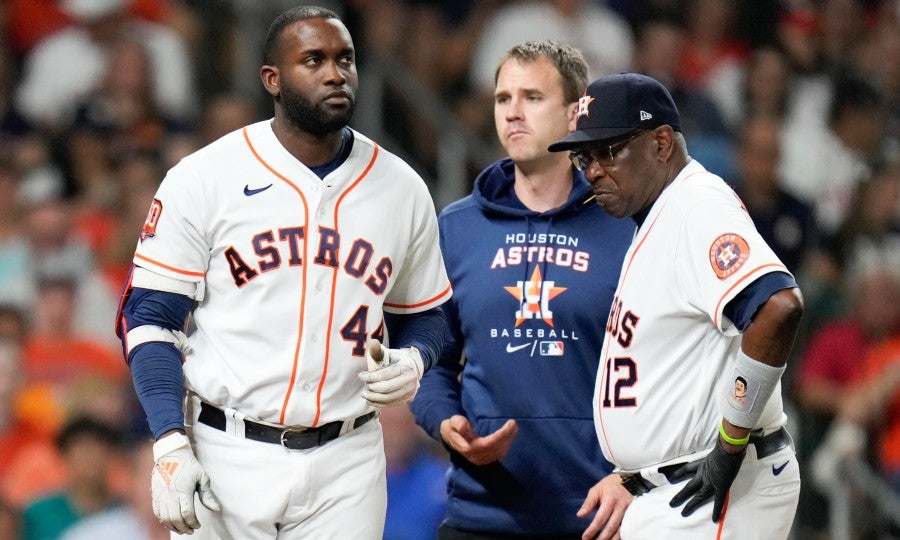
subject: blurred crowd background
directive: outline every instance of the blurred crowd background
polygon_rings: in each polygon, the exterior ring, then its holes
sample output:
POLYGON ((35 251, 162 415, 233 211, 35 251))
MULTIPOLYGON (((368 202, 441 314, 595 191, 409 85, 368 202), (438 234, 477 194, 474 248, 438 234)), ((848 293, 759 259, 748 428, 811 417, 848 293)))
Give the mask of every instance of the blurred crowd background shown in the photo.
MULTIPOLYGON (((315 2, 340 13, 356 40, 361 101, 353 125, 409 161, 429 183, 438 209, 468 192, 476 172, 501 155, 492 124, 493 80, 497 59, 510 45, 534 38, 571 42, 585 53, 593 78, 623 69, 646 73, 666 84, 678 104, 690 154, 734 187, 760 230, 802 284, 807 309, 782 388, 805 479, 793 538, 900 538, 900 187, 900 3, 896 0, 446 0, 348 0, 315 2)), ((6 0, 0 3, 0 402, 0 539, 167 538, 149 510, 149 434, 112 326, 118 299, 152 195, 168 168, 190 152, 243 125, 270 117, 273 109, 258 80, 262 40, 273 17, 298 2, 282 0, 6 0)), ((445 453, 416 427, 407 408, 383 414, 389 474, 389 511, 385 539, 431 539, 443 513, 445 453)))

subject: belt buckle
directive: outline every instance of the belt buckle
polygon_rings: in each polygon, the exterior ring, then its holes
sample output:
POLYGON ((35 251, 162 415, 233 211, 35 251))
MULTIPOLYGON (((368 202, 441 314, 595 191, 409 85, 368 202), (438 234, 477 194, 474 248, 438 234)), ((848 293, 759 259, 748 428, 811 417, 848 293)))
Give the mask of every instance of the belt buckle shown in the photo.
POLYGON ((305 432, 310 428, 306 427, 302 427, 298 428, 294 427, 290 427, 282 430, 280 437, 280 443, 283 447, 287 448, 285 437, 290 434, 299 434, 305 432))

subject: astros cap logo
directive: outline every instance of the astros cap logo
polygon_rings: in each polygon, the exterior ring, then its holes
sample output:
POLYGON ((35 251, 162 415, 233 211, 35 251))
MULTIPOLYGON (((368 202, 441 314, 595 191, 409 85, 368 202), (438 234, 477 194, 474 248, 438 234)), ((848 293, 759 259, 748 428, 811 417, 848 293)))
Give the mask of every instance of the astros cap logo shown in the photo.
POLYGON ((595 98, 590 96, 585 93, 578 101, 578 108, 576 114, 576 119, 583 117, 589 117, 589 111, 588 106, 595 98))

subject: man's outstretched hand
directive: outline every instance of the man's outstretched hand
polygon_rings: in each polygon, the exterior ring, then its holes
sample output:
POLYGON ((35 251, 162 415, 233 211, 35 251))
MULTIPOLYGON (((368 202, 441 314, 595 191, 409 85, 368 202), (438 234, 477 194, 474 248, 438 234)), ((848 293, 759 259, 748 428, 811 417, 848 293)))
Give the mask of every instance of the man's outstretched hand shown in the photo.
POLYGON ((445 443, 472 463, 476 465, 485 465, 501 459, 507 452, 518 431, 516 421, 508 420, 502 427, 490 434, 482 437, 475 432, 466 417, 460 415, 456 415, 443 421, 440 426, 440 433, 445 443))

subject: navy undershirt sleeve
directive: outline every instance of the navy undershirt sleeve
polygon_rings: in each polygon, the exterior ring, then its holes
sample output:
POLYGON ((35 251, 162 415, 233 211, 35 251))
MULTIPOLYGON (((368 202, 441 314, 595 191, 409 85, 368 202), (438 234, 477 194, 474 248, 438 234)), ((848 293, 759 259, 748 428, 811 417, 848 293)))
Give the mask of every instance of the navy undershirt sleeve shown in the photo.
POLYGON ((140 402, 146 414, 149 427, 155 440, 163 434, 173 429, 184 429, 183 397, 184 389, 181 352, 171 343, 149 342, 140 345, 133 350, 129 356, 134 386, 140 402))
POLYGON ((443 310, 438 307, 415 314, 393 314, 385 312, 384 317, 390 338, 390 344, 392 348, 400 348, 414 346, 419 350, 422 358, 425 372, 429 370, 436 362, 444 345, 444 341, 446 337, 446 322, 443 310))
POLYGON ((759 308, 763 304, 775 293, 784 289, 794 288, 798 286, 795 279, 791 275, 784 272, 773 272, 760 277, 743 290, 724 307, 723 314, 729 318, 742 333, 748 327, 759 308))
MULTIPOLYGON (((155 440, 171 429, 184 429, 183 397, 184 387, 182 365, 183 355, 173 344, 166 342, 148 342, 137 346, 129 354, 127 360, 130 367, 136 392, 147 416, 148 424, 155 440)), ((174 331, 183 329, 188 315, 194 304, 191 298, 179 294, 134 287, 124 307, 122 314, 129 329, 145 325, 157 326, 174 331)))

